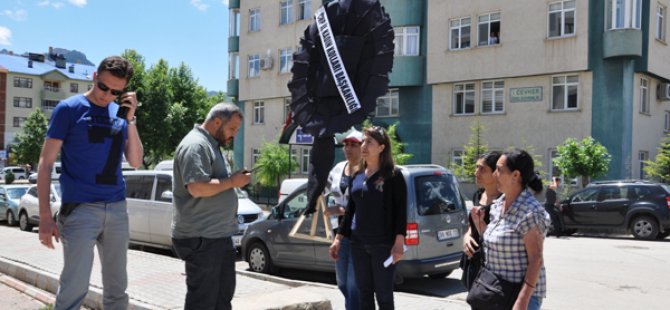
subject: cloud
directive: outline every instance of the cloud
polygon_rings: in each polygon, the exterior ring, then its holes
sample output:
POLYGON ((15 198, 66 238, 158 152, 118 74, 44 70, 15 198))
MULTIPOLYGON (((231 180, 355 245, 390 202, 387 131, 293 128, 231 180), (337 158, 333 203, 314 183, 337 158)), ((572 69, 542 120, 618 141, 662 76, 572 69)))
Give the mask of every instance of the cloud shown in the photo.
POLYGON ((87 5, 87 0, 68 0, 69 3, 73 5, 81 8, 87 5))
POLYGON ((229 0, 222 0, 221 2, 227 9, 229 6, 229 0))
POLYGON ((27 11, 23 9, 20 9, 15 11, 9 10, 5 10, 1 12, 0 13, 1 16, 6 16, 17 21, 22 21, 26 19, 27 15, 27 11))
POLYGON ((10 42, 11 36, 11 30, 8 28, 1 26, 0 27, 0 45, 7 45, 7 46, 11 45, 11 40, 10 42))
MULTIPOLYGON (((56 9, 58 9, 64 6, 65 5, 61 2, 52 2, 49 0, 43 0, 45 1, 38 2, 38 6, 44 7, 45 6, 51 6, 56 9)), ((84 1, 85 3, 85 0, 84 1)))
POLYGON ((209 6, 209 5, 202 2, 202 0, 190 0, 190 4, 192 5, 197 9, 204 12, 205 10, 206 12, 209 6))

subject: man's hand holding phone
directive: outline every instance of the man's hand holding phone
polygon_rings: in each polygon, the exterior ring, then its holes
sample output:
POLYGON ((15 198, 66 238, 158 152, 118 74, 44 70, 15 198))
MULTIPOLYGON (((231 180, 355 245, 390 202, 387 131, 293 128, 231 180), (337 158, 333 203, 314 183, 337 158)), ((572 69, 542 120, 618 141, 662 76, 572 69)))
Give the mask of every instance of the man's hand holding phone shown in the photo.
POLYGON ((135 119, 135 111, 138 105, 136 94, 135 92, 126 92, 119 96, 117 101, 119 105, 119 108, 117 112, 117 117, 125 119, 130 122, 135 119))

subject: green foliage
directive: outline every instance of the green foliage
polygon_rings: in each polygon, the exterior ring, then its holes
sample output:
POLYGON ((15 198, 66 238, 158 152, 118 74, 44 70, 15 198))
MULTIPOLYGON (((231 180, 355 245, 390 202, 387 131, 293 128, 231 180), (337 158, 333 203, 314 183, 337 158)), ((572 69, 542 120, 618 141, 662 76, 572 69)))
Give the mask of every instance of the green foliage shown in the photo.
POLYGON ((5 184, 12 184, 15 180, 15 176, 11 171, 7 171, 5 174, 4 179, 5 177, 5 184))
POLYGON ((591 137, 585 137, 582 141, 578 141, 572 138, 567 138, 563 145, 557 147, 558 156, 553 159, 554 164, 569 178, 573 178, 578 176, 582 176, 582 186, 584 187, 589 183, 589 179, 598 177, 603 175, 607 172, 611 157, 606 148, 591 137))
POLYGON ((48 125, 48 121, 46 117, 40 109, 36 109, 30 114, 20 132, 15 136, 16 143, 13 150, 16 154, 16 161, 21 164, 30 164, 34 167, 36 167, 39 160, 41 149, 44 143, 45 138, 48 125))
POLYGON ((454 174, 462 180, 473 180, 475 169, 477 159, 488 151, 488 146, 483 137, 485 130, 484 126, 477 117, 472 124, 470 128, 471 130, 471 134, 468 140, 468 144, 464 145, 464 150, 461 156, 461 163, 451 163, 448 165, 454 174))
MULTIPOLYGON (((394 164, 399 165, 403 165, 407 163, 413 156, 413 154, 405 153, 404 152, 405 143, 399 141, 397 135, 397 127, 399 124, 399 122, 395 122, 386 129, 388 135, 391 143, 391 148, 394 164)), ((366 119, 361 125, 363 129, 365 129, 373 126, 369 119, 366 119)))
POLYGON ((265 142, 260 149, 260 154, 254 167, 255 171, 253 174, 255 181, 259 183, 263 186, 275 186, 278 190, 281 179, 288 175, 289 170, 289 166, 294 169, 298 167, 298 166, 293 157, 289 155, 288 147, 285 145, 281 145, 274 143, 265 142))
POLYGON ((649 160, 645 161, 645 165, 644 170, 649 176, 663 182, 667 183, 670 179, 670 133, 668 133, 662 141, 657 154, 654 161, 649 160))

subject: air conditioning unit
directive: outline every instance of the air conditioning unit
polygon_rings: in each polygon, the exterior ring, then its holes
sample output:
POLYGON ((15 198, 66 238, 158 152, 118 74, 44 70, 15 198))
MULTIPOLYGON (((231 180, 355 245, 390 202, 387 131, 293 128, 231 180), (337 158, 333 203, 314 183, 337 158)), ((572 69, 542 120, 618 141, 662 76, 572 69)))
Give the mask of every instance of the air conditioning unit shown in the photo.
POLYGON ((659 100, 665 101, 669 101, 670 99, 670 83, 661 83, 658 85, 657 92, 657 96, 659 100))
POLYGON ((268 70, 272 68, 273 64, 273 58, 271 57, 260 58, 260 66, 262 70, 268 70))

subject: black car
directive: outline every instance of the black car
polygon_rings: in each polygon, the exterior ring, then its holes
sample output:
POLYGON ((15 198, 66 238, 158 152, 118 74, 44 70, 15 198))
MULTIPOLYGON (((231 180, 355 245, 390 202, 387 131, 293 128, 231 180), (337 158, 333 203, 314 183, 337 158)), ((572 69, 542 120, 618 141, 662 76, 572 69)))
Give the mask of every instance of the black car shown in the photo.
POLYGON ((664 184, 635 180, 618 180, 616 181, 604 181, 591 183, 585 188, 573 194, 568 199, 561 201, 561 219, 563 226, 563 233, 571 234, 580 229, 586 230, 609 231, 624 231, 632 233, 636 239, 662 239, 670 235, 670 187, 664 184))

